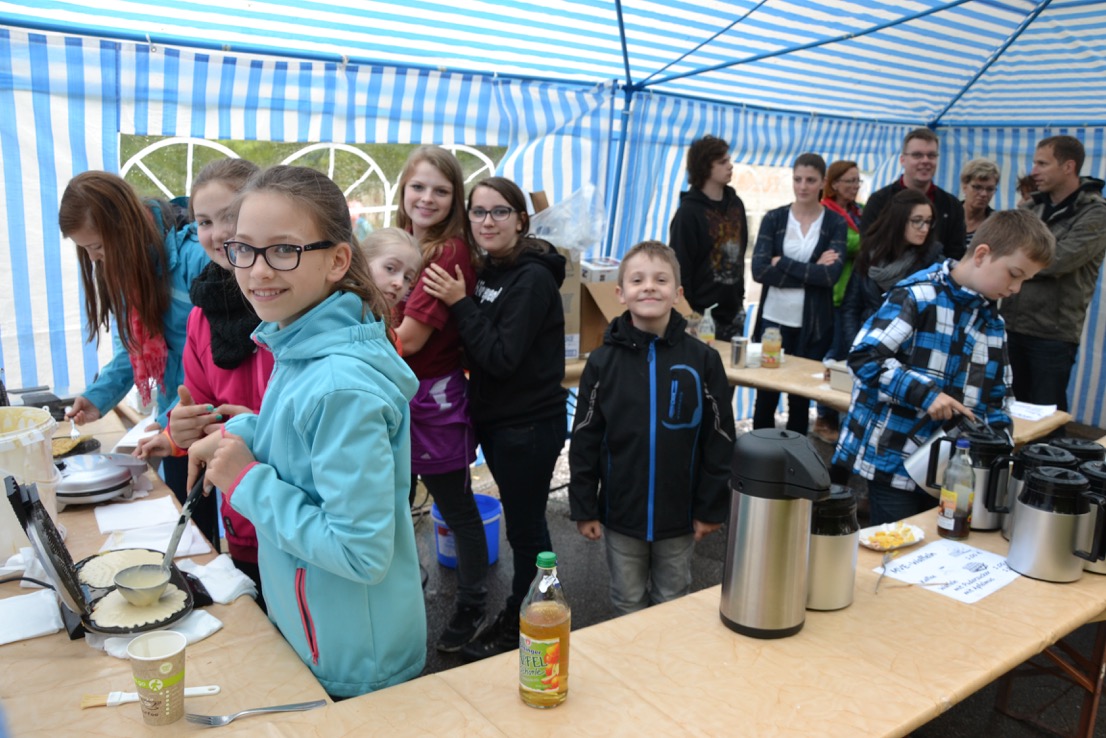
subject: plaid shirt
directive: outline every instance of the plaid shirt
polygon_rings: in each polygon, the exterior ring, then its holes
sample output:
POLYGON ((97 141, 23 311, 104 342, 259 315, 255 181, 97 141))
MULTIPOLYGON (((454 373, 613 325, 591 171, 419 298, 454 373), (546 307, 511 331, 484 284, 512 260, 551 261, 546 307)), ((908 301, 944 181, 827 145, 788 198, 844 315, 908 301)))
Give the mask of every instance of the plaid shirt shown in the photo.
POLYGON ((950 271, 955 262, 950 259, 907 277, 889 291, 881 308, 867 320, 854 342, 847 361, 855 378, 851 405, 833 461, 851 467, 856 475, 909 491, 917 487, 905 470, 904 460, 938 429, 942 422, 930 420, 925 412, 941 391, 964 403, 976 416, 999 429, 1012 423, 1003 408, 1011 380, 1004 324, 993 302, 952 280, 950 271))

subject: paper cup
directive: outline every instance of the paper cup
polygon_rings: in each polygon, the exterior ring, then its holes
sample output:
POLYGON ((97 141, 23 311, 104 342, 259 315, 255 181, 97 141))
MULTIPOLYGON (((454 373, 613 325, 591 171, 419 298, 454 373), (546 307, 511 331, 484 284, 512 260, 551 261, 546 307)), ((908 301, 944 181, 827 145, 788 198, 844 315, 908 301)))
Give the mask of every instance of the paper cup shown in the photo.
POLYGON ((155 631, 142 634, 133 639, 126 650, 130 659, 143 719, 147 725, 166 725, 181 719, 184 713, 185 661, 185 648, 187 641, 183 635, 172 631, 155 631))

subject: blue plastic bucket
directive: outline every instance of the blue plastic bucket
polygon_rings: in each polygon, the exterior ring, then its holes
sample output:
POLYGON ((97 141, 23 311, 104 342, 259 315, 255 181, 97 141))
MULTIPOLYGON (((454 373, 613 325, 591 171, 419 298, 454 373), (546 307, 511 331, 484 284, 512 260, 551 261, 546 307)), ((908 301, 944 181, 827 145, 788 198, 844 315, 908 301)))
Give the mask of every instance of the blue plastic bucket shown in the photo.
MULTIPOLYGON (((488 563, 493 564, 497 561, 499 550, 499 533, 502 508, 499 500, 488 495, 473 494, 484 526, 488 555, 488 563)), ((431 507, 431 518, 434 525, 437 557, 440 564, 449 568, 456 568, 457 564, 455 539, 451 531, 442 518, 436 503, 431 507)))

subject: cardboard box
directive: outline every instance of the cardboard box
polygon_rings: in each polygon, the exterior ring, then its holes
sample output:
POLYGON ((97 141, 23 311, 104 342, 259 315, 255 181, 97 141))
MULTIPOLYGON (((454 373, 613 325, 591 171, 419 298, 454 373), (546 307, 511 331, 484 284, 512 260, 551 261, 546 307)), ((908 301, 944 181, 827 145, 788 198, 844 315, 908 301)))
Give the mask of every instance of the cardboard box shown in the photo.
POLYGON ((581 281, 587 283, 616 282, 620 260, 600 257, 581 259, 581 281))
POLYGON ((830 371, 830 388, 851 394, 853 386, 853 378, 849 372, 847 364, 843 361, 825 362, 830 371))
MULTIPOLYGON (((581 277, 581 252, 556 246, 558 252, 566 258, 565 278, 560 288, 565 320, 565 360, 580 358, 581 277)), ((548 198, 544 191, 528 193, 535 214, 547 209, 550 205, 548 198)))
POLYGON ((582 289, 581 282, 581 252, 557 247, 557 252, 566 258, 566 274, 560 290, 564 310, 565 322, 565 359, 575 359, 580 358, 582 289))
MULTIPOLYGON (((579 348, 582 355, 593 350, 602 344, 604 334, 609 322, 625 311, 625 307, 619 301, 616 291, 617 284, 613 282, 583 282, 580 324, 580 341, 579 348)), ((686 317, 691 314, 692 309, 685 299, 680 298, 674 306, 677 311, 686 317)))

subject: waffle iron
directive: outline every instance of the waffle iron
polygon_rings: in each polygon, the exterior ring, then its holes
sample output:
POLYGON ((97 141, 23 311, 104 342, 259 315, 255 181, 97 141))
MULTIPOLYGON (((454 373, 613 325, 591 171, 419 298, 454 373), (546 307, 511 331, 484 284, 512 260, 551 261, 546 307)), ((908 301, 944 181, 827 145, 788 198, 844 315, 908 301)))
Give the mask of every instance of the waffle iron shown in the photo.
POLYGON ((55 525, 38 498, 35 484, 20 485, 10 476, 4 479, 6 494, 16 516, 27 535, 36 556, 54 583, 56 593, 62 605, 61 614, 70 639, 82 637, 85 631, 111 635, 125 635, 163 628, 182 619, 192 611, 194 604, 192 587, 175 564, 170 564, 170 582, 185 593, 185 604, 180 610, 161 620, 130 628, 98 626, 92 616, 94 605, 112 590, 93 588, 80 582, 78 570, 55 525))

